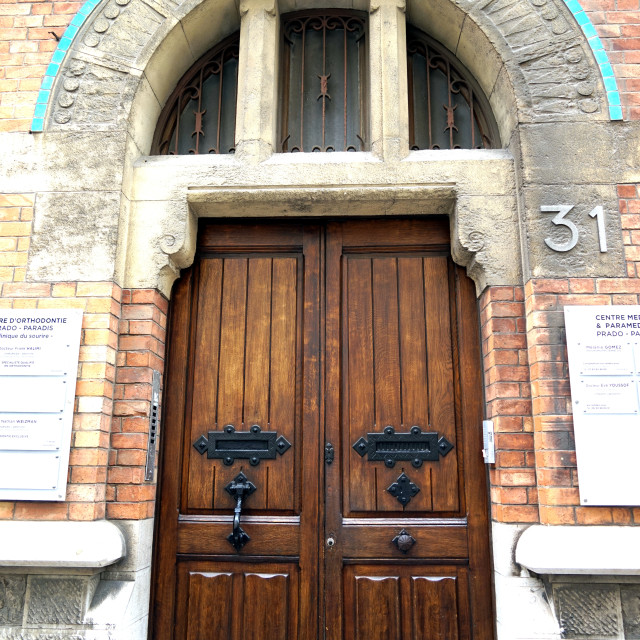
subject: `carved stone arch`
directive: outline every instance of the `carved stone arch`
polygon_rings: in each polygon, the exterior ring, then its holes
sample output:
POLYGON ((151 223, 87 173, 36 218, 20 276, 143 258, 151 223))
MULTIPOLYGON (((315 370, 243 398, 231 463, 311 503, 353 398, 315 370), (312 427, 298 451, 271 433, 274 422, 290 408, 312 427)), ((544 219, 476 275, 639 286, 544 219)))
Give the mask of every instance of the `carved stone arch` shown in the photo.
MULTIPOLYGON (((240 28, 240 0, 104 0, 85 22, 60 67, 49 110, 47 129, 71 130, 97 126, 127 130, 138 143, 142 153, 147 153, 150 145, 149 129, 138 121, 136 112, 143 111, 150 121, 186 69, 219 40, 240 28)), ((407 0, 407 20, 448 47, 472 73, 489 98, 500 127, 503 141, 507 142, 517 123, 562 119, 607 119, 605 93, 598 70, 585 37, 562 0, 407 0)), ((302 8, 305 3, 273 0, 274 10, 282 12, 302 8)), ((356 8, 367 9, 368 2, 355 0, 356 8)))
MULTIPOLYGON (((52 94, 46 131, 104 131, 123 138, 121 150, 122 184, 112 186, 122 191, 116 278, 130 286, 157 286, 167 293, 180 270, 190 264, 194 252, 197 217, 211 215, 210 210, 196 212, 183 187, 161 201, 138 201, 136 179, 161 181, 165 166, 154 174, 155 159, 147 157, 160 109, 183 73, 214 44, 238 29, 249 4, 271 15, 318 4, 308 0, 103 0, 83 25, 61 65, 52 94)), ((564 121, 607 120, 604 89, 585 37, 561 0, 405 0, 352 0, 350 7, 375 11, 384 4, 406 12, 407 20, 447 46, 473 74, 490 100, 504 145, 509 147, 520 124, 564 121)), ((516 175, 508 159, 492 157, 492 162, 508 166, 508 183, 500 193, 492 192, 487 196, 496 200, 481 204, 482 188, 451 183, 455 196, 443 211, 452 216, 453 254, 466 267, 480 290, 488 284, 515 284, 521 280, 521 266, 516 175), (475 206, 486 212, 488 206, 500 212, 512 237, 510 257, 494 255, 491 248, 503 242, 490 239, 496 225, 478 215, 475 206), (515 262, 517 267, 496 266, 515 262)), ((208 184, 203 161, 180 160, 178 171, 192 172, 195 185, 208 184)), ((215 186, 232 164, 243 163, 242 157, 219 160, 210 183, 215 186)), ((385 163, 387 174, 380 177, 381 184, 396 172, 400 183, 405 171, 394 165, 399 159, 385 163)), ((449 182, 456 177, 434 170, 422 184, 449 182)), ((260 185, 259 178, 250 170, 241 179, 260 185)), ((285 212, 295 209, 295 198, 285 205, 285 212)), ((264 161, 256 156, 248 164, 264 161)))

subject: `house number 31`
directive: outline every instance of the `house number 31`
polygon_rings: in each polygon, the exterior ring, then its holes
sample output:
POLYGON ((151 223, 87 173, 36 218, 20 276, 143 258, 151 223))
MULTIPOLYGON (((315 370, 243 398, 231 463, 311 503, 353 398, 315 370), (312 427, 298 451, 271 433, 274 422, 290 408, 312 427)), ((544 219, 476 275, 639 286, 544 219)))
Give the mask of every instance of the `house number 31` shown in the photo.
MULTIPOLYGON (((564 218, 574 207, 574 205, 553 205, 549 206, 540 206, 541 213, 556 213, 551 222, 557 226, 563 226, 569 229, 571 236, 567 242, 563 243, 559 243, 549 237, 545 238, 546 245, 551 249, 558 252, 565 252, 569 251, 575 247, 579 240, 579 232, 575 223, 564 218)), ((603 206, 598 205, 589 213, 589 217, 596 218, 600 252, 607 252, 607 245, 605 225, 605 215, 603 206)))

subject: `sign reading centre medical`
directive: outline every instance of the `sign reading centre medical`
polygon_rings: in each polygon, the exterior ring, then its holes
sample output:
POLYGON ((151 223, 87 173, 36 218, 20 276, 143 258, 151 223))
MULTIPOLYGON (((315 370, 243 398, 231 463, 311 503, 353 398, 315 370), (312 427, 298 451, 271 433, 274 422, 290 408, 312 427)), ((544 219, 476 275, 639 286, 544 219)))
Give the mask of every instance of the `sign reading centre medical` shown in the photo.
POLYGON ((640 448, 640 412, 639 395, 640 373, 640 306, 569 306, 564 309, 567 340, 576 450, 579 480, 580 503, 584 505, 640 505, 640 466, 637 461, 640 448))
POLYGON ((0 499, 33 500, 64 500, 66 487, 82 318, 82 310, 27 310, 0 310, 0 499))

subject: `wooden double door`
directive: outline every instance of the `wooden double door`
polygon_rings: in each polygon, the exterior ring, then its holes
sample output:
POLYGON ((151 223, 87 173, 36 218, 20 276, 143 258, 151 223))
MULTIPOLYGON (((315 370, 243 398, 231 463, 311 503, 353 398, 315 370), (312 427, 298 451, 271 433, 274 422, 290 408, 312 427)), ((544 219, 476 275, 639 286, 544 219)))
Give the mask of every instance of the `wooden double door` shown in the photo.
POLYGON ((163 425, 159 504, 155 540, 152 639, 225 640, 460 640, 493 638, 486 484, 481 452, 482 397, 477 317, 473 284, 450 258, 447 220, 432 218, 421 220, 376 220, 318 223, 218 223, 201 226, 196 264, 178 281, 173 297, 163 425))

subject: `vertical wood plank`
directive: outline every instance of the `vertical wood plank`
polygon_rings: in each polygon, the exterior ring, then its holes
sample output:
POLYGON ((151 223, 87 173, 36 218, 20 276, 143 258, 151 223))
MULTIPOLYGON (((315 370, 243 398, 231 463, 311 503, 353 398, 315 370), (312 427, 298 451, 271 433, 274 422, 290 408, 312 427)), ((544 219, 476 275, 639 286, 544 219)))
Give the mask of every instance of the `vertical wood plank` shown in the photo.
MULTIPOLYGON (((248 260, 244 258, 225 258, 222 288, 219 367, 218 377, 217 427, 220 431, 226 424, 231 424, 238 430, 242 431, 246 333, 246 315, 248 260)), ((228 511, 234 508, 235 502, 223 488, 239 473, 238 465, 226 466, 219 460, 211 461, 215 467, 215 478, 213 504, 214 508, 228 511)), ((253 481, 253 476, 247 472, 249 479, 253 481)), ((194 385, 198 385, 199 381, 194 379, 194 385)), ((250 468, 247 463, 244 468, 250 468)))
POLYGON ((411 640, 458 640, 458 607, 456 591, 457 582, 455 576, 441 576, 435 577, 413 576, 411 580, 411 606, 406 608, 406 614, 412 618, 412 633, 411 640))
POLYGON ((201 640, 205 638, 212 640, 230 640, 232 636, 232 619, 234 614, 232 594, 233 575, 229 573, 189 573, 188 586, 188 602, 186 616, 187 631, 186 640, 201 640))
POLYGON ((273 277, 271 311, 271 372, 269 417, 271 429, 282 435, 292 444, 292 448, 276 459, 265 464, 265 468, 269 470, 269 509, 293 509, 295 497, 295 462, 299 455, 298 449, 301 443, 296 423, 297 371, 298 361, 297 346, 301 320, 297 314, 299 289, 298 285, 297 258, 276 258, 273 263, 273 277))
MULTIPOLYGON (((379 432, 389 425, 394 427, 396 431, 402 431, 402 404, 400 343, 399 335, 398 276, 397 258, 374 258, 372 261, 373 287, 374 363, 375 389, 375 413, 376 431, 379 432)), ((389 468, 379 464, 375 466, 377 509, 385 511, 397 511, 402 508, 397 501, 386 489, 396 481, 401 471, 401 467, 389 468)))
MULTIPOLYGON (((223 279, 220 342, 218 406, 217 420, 219 427, 232 423, 239 431, 242 427, 243 384, 244 378, 247 282, 247 258, 226 258, 223 279)), ((194 384, 198 384, 197 379, 194 384)))
MULTIPOLYGON (((268 431, 268 414, 269 396, 271 333, 271 274, 272 258, 248 258, 247 304, 246 313, 246 336, 244 382, 243 429, 248 430, 255 423, 264 431, 268 431)), ((246 472, 258 489, 246 504, 246 509, 263 509, 268 507, 270 495, 273 491, 269 482, 270 473, 269 466, 272 462, 264 461, 246 472)))
POLYGON ((357 576, 355 580, 355 640, 400 640, 400 581, 397 576, 381 577, 357 576))
POLYGON ((245 383, 244 404, 244 419, 245 429, 257 423, 263 430, 267 430, 269 397, 271 313, 271 268, 272 260, 268 258, 253 258, 249 260, 248 273, 245 383))
POLYGON ((347 318, 346 337, 348 370, 345 376, 348 380, 348 422, 347 439, 341 443, 350 456, 349 493, 349 507, 345 511, 372 511, 376 509, 376 491, 373 468, 367 464, 366 456, 362 458, 350 449, 354 443, 373 429, 375 422, 375 400, 373 338, 372 280, 372 263, 370 259, 348 258, 346 262, 346 295, 344 302, 347 318))
POLYGON ((376 428, 381 430, 389 424, 399 431, 402 423, 401 406, 400 362, 398 319, 397 262, 395 258, 374 258, 372 262, 373 282, 374 367, 375 383, 375 414, 376 428))
MULTIPOLYGON (((424 431, 429 431, 428 383, 426 335, 425 299, 422 258, 416 257, 398 258, 398 285, 399 321, 402 398, 403 431, 409 431, 414 424, 424 431)), ((407 472, 412 481, 416 483, 420 491, 406 507, 404 511, 427 511, 432 509, 430 463, 425 464, 419 469, 414 469, 407 463, 407 472)))
POLYGON ((208 430, 216 430, 216 416, 221 299, 223 264, 222 259, 210 259, 201 261, 199 272, 194 359, 193 377, 197 382, 192 388, 191 430, 185 445, 188 451, 188 482, 187 509, 211 509, 215 465, 204 455, 199 454, 192 445, 202 434, 206 437, 208 430))
POLYGON ((429 401, 431 429, 444 436, 454 445, 454 449, 432 466, 432 491, 434 511, 456 511, 459 507, 458 473, 457 456, 461 454, 456 437, 455 406, 452 344, 451 331, 448 262, 445 257, 430 257, 424 259, 428 366, 429 386, 429 401))
POLYGON ((285 574, 247 573, 244 578, 244 589, 243 598, 245 605, 245 610, 242 640, 255 640, 259 638, 264 638, 270 640, 287 640, 290 614, 289 607, 289 595, 290 589, 289 576, 285 574))

